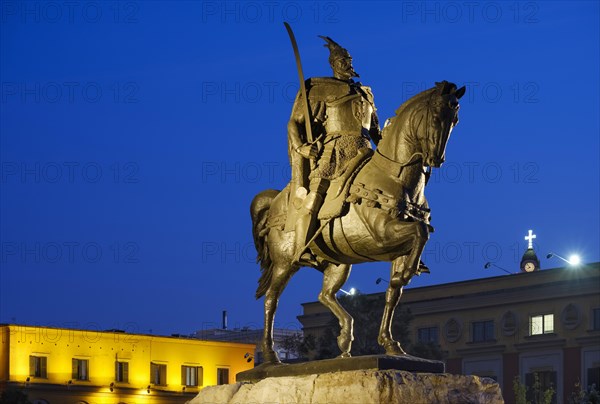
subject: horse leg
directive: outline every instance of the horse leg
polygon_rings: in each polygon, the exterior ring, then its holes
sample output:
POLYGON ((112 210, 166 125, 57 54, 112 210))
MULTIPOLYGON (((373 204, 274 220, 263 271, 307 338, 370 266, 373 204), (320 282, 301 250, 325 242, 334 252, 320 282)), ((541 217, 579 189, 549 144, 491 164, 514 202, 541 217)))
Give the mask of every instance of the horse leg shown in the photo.
MULTIPOLYGON (((385 294, 385 305, 379 332, 378 343, 384 348, 387 355, 403 355, 407 353, 401 348, 399 343, 393 339, 391 330, 394 311, 398 304, 402 294, 403 286, 390 282, 385 294)), ((402 256, 393 261, 391 273, 393 276, 398 267, 402 267, 406 257, 402 256)))
POLYGON ((412 246, 409 254, 405 258, 405 259, 396 263, 394 260, 392 268, 392 274, 390 278, 390 285, 402 287, 407 285, 414 274, 417 273, 422 253, 429 238, 429 232, 427 226, 421 222, 412 223, 414 226, 414 231, 412 234, 412 246))
POLYGON ((429 237, 427 227, 421 223, 415 223, 415 232, 413 236, 413 245, 410 252, 407 256, 401 256, 393 260, 389 285, 386 294, 386 301, 378 338, 378 343, 383 346, 387 355, 402 355, 406 354, 398 342, 392 338, 391 328, 394 312, 400 300, 404 286, 408 284, 417 270, 422 252, 429 237))
POLYGON ((338 346, 342 352, 340 357, 351 357, 350 351, 353 339, 353 319, 349 313, 341 306, 336 297, 336 294, 348 279, 352 265, 339 264, 341 265, 329 264, 324 271, 324 276, 322 289, 317 299, 335 315, 339 322, 341 330, 337 340, 338 346))
POLYGON ((285 266, 274 264, 273 277, 265 295, 264 306, 264 331, 262 343, 262 348, 264 363, 281 363, 274 349, 273 332, 275 315, 281 294, 292 276, 295 272, 291 265, 285 266))

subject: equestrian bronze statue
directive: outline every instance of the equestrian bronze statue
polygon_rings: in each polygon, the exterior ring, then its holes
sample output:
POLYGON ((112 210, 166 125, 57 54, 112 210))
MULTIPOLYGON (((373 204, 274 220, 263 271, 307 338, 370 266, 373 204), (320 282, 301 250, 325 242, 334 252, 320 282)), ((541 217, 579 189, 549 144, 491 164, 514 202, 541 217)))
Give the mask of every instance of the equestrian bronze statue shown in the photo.
MULTIPOLYGON (((330 51, 329 61, 333 70, 334 77, 312 78, 304 82, 294 104, 288 127, 289 151, 293 179, 282 191, 266 190, 256 195, 251 204, 254 241, 261 267, 257 298, 264 296, 265 321, 262 348, 265 363, 278 363, 279 359, 273 348, 273 325, 279 298, 291 277, 303 266, 309 266, 323 272, 324 280, 318 298, 338 319, 341 329, 337 341, 343 357, 349 357, 353 338, 353 319, 337 301, 336 294, 348 279, 352 264, 377 261, 391 261, 391 272, 379 334, 378 341, 388 355, 404 355, 404 351, 391 334, 391 320, 404 288, 413 276, 428 270, 419 260, 431 232, 430 213, 424 190, 432 167, 440 167, 445 158, 445 150, 451 131, 458 122, 459 100, 466 90, 444 80, 411 98, 400 106, 381 132, 370 88, 352 80, 356 77, 348 51, 327 37, 322 37, 330 51), (371 148, 371 140, 377 145, 376 151, 371 148)), ((294 46, 301 78, 303 78, 293 34, 288 30, 294 46)))

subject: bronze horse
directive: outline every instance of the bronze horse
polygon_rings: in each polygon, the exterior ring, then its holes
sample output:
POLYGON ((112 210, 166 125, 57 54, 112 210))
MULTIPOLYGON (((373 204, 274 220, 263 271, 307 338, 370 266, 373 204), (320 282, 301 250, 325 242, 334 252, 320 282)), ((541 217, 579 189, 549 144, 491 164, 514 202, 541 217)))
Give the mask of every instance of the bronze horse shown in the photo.
MULTIPOLYGON (((403 288, 420 269, 420 257, 432 229, 429 223, 429 211, 424 191, 429 173, 428 167, 440 167, 445 158, 445 150, 452 129, 458 122, 459 98, 466 92, 464 87, 459 89, 452 83, 444 81, 403 103, 382 132, 382 139, 373 155, 359 170, 351 181, 347 207, 341 216, 322 222, 322 230, 309 246, 319 262, 311 266, 323 272, 324 280, 318 298, 338 319, 341 329, 337 340, 341 353, 340 357, 349 357, 353 338, 353 319, 337 301, 336 294, 348 279, 352 264, 376 261, 392 262, 390 281, 386 294, 385 306, 379 332, 378 342, 389 356, 406 354, 391 334, 391 322, 403 288)), ((282 191, 266 190, 256 195, 251 204, 254 240, 262 272, 255 298, 265 297, 264 307, 265 313, 262 347, 265 363, 279 363, 279 358, 273 348, 273 324, 279 298, 291 277, 301 266, 293 263, 294 249, 294 231, 283 232, 287 209, 289 185, 282 191)))

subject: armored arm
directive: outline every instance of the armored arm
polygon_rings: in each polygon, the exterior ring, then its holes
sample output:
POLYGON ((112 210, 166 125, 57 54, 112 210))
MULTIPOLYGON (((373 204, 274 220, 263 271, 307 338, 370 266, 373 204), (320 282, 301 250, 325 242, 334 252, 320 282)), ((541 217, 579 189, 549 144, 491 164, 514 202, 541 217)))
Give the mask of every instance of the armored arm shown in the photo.
POLYGON ((307 142, 306 136, 305 121, 302 103, 303 101, 300 92, 296 98, 288 124, 288 137, 290 158, 292 153, 296 153, 307 159, 310 158, 314 159, 317 155, 317 150, 316 145, 312 145, 307 142))
POLYGON ((357 83, 363 95, 366 99, 371 105, 372 109, 370 126, 369 131, 369 137, 377 146, 382 137, 377 113, 377 109, 374 103, 374 97, 371 88, 367 86, 363 86, 359 83, 357 83))
POLYGON ((306 141, 306 136, 304 126, 304 119, 302 111, 302 106, 299 104, 302 102, 301 97, 299 93, 295 100, 290 118, 288 122, 287 131, 288 129, 288 139, 290 152, 296 152, 306 141))
MULTIPOLYGON (((308 142, 306 134, 306 130, 305 119, 303 109, 301 93, 299 92, 296 98, 288 124, 288 130, 289 152, 298 154, 307 159, 316 159, 321 149, 321 143, 319 140, 319 127, 313 127, 313 134, 316 138, 313 143, 308 142)), ((323 113, 324 103, 318 102, 310 102, 309 109, 315 111, 315 121, 318 121, 323 113)))

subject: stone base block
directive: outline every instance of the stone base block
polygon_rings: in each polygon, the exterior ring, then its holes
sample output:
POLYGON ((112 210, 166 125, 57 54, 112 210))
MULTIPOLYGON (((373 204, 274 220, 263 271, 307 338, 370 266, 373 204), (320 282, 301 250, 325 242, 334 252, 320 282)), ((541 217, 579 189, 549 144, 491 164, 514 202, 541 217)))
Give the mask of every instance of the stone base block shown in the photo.
POLYGON ((499 385, 491 379, 472 376, 445 374, 415 373, 397 370, 376 370, 370 369, 338 372, 310 375, 282 377, 270 377, 257 382, 240 382, 228 385, 206 387, 188 404, 217 404, 286 403, 321 404, 338 403, 342 404, 395 403, 424 404, 428 403, 477 404, 499 404, 503 402, 499 385))
POLYGON ((402 370, 411 372, 430 373, 444 373, 445 369, 444 362, 425 359, 408 355, 393 356, 383 355, 366 355, 347 358, 339 358, 310 361, 293 364, 279 364, 275 365, 265 363, 247 371, 241 372, 236 375, 236 381, 241 382, 249 381, 254 382, 270 377, 312 375, 335 372, 372 369, 373 370, 402 370))

